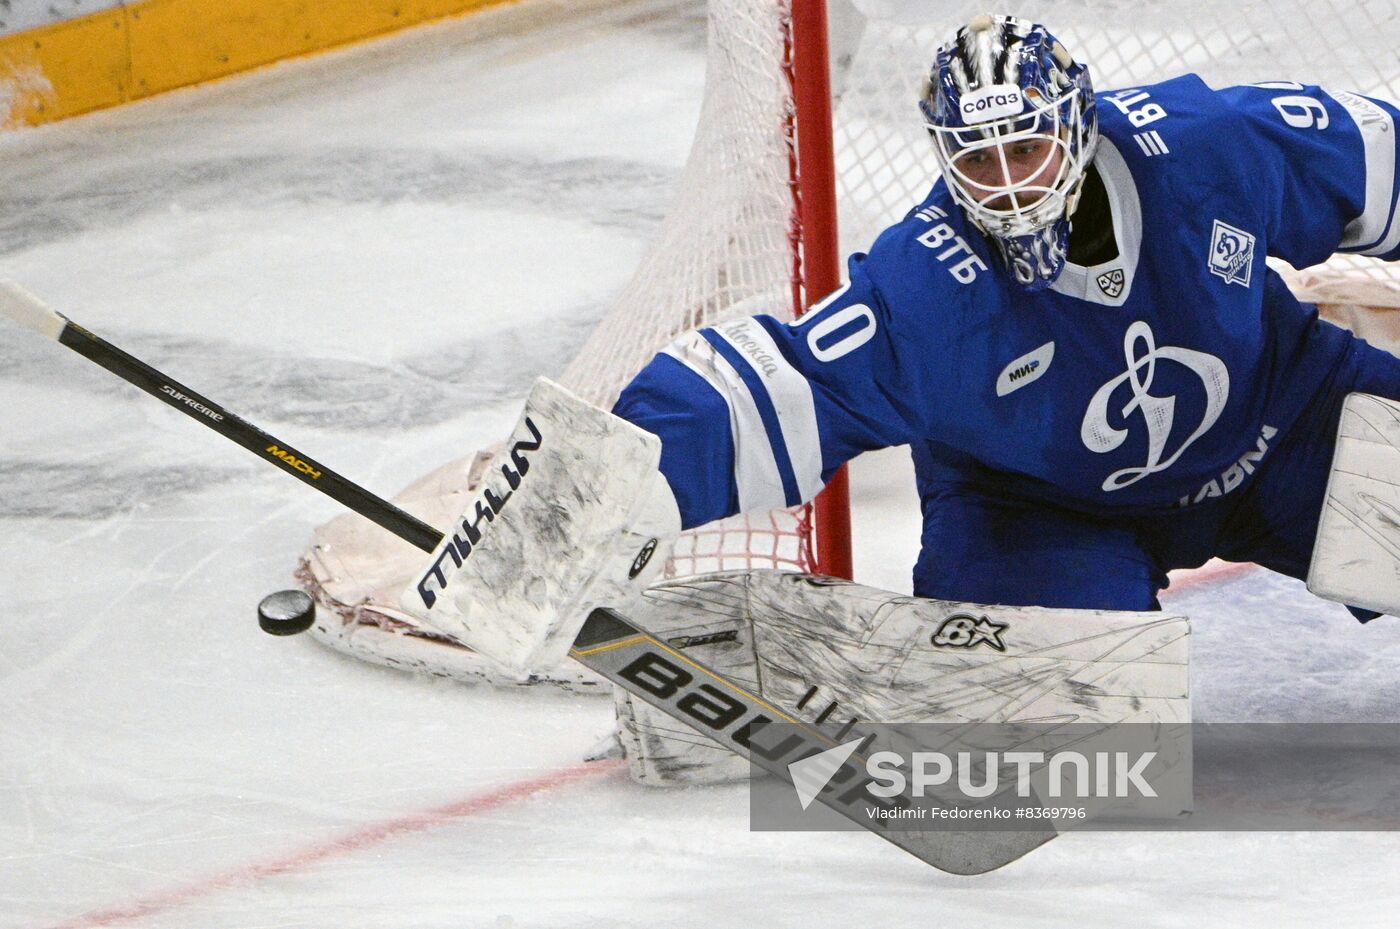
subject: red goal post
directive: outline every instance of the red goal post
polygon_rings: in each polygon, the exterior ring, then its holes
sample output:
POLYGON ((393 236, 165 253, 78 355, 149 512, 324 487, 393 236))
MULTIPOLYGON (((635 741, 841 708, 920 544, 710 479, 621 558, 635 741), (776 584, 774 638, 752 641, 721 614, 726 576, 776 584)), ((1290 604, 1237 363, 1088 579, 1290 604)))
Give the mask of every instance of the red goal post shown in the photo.
MULTIPOLYGON (((793 97, 795 147, 791 173, 798 231, 794 265, 794 315, 799 315, 839 287, 842 279, 837 220, 837 204, 826 0, 792 0, 790 75, 793 97)), ((853 579, 848 471, 842 467, 814 502, 815 573, 853 579)))

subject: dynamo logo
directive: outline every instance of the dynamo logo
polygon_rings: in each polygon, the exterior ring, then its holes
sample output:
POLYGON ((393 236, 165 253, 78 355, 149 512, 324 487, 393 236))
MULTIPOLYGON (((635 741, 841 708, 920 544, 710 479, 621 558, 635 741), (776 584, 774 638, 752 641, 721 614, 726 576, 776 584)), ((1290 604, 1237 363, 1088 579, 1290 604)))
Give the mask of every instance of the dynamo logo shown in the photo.
POLYGON ((1224 362, 1215 355, 1179 347, 1157 347, 1151 328, 1146 322, 1136 321, 1127 328, 1124 339, 1127 370, 1102 386, 1091 399, 1081 425, 1081 439, 1090 451, 1103 454, 1116 450, 1127 438, 1130 430, 1115 428, 1108 419, 1113 393, 1126 384, 1133 396, 1118 410, 1124 418, 1139 415, 1129 423, 1141 422, 1148 439, 1147 461, 1142 465, 1124 468, 1110 474, 1101 485, 1106 493, 1123 489, 1148 476, 1168 469, 1220 418, 1229 396, 1229 374, 1224 362), (1167 444, 1173 428, 1177 396, 1155 396, 1150 392, 1159 362, 1183 366, 1199 378, 1206 395, 1206 405, 1200 422, 1178 447, 1168 452, 1167 444))

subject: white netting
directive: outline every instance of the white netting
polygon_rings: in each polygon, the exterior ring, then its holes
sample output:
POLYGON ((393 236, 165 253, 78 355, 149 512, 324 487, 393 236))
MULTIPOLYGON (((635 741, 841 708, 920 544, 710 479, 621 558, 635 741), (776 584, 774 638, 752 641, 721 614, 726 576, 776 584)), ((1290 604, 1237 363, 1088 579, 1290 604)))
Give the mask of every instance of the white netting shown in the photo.
POLYGON ((791 234, 793 205, 790 182, 787 116, 791 106, 788 81, 783 68, 785 14, 780 4, 724 1, 712 8, 705 96, 692 149, 661 233, 612 310, 592 334, 560 382, 595 404, 609 408, 626 382, 663 346, 688 329, 710 325, 742 313, 774 312, 787 318, 793 309, 786 291, 793 276, 791 234))
MULTIPOLYGON (((638 272, 561 378, 563 384, 599 406, 610 407, 623 386, 661 348, 685 331, 738 316, 766 313, 790 319, 794 309, 795 251, 791 85, 785 66, 789 9, 787 2, 720 2, 711 6, 706 89, 695 140, 662 234, 644 259, 638 272)), ((673 575, 747 567, 812 568, 811 507, 726 520, 681 538, 667 572, 673 575)))

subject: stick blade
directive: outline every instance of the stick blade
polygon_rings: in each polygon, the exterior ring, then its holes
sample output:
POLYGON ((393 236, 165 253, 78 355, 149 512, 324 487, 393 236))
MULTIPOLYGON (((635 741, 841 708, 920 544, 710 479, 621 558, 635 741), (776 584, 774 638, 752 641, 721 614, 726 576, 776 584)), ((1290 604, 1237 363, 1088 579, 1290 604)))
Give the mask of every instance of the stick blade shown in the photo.
POLYGON ((57 340, 67 323, 67 319, 49 307, 45 303, 12 280, 0 280, 0 314, 11 319, 20 325, 32 330, 49 339, 57 340))

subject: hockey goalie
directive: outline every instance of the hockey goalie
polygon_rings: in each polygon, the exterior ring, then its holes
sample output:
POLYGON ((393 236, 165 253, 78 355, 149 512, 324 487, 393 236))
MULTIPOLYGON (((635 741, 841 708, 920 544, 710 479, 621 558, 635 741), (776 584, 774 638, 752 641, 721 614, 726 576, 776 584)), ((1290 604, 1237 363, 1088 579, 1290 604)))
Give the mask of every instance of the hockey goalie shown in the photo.
MULTIPOLYGON (((431 476, 405 504, 454 531, 427 566, 410 550, 378 571, 337 561, 346 528, 326 534, 305 565, 308 583, 343 606, 372 601, 469 648, 480 672, 519 681, 552 677, 588 687, 563 659, 590 608, 606 604, 808 720, 1007 721, 1068 715, 1099 721, 1187 719, 1186 621, 1159 612, 1168 571, 1224 557, 1299 578, 1364 618, 1400 610, 1400 499, 1393 487, 1400 459, 1400 358, 1319 317, 1264 261, 1271 256, 1303 269, 1344 251, 1392 261, 1400 256, 1395 105, 1386 101, 1289 82, 1213 89, 1191 74, 1158 84, 1095 93, 1089 71, 1043 24, 983 15, 938 49, 918 107, 942 172, 926 198, 848 264, 848 283, 792 324, 762 314, 687 333, 646 364, 607 413, 546 382, 536 388, 510 441, 467 487, 457 474, 451 495, 431 476), (911 597, 795 574, 744 572, 656 581, 674 534, 742 512, 794 506, 813 497, 841 465, 864 451, 903 445, 912 449, 924 524, 911 597)), ((710 782, 742 773, 728 754, 619 694, 618 727, 635 777, 650 784, 710 782)))

